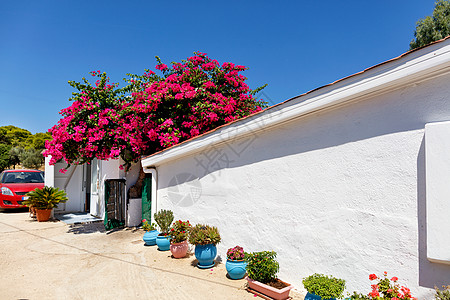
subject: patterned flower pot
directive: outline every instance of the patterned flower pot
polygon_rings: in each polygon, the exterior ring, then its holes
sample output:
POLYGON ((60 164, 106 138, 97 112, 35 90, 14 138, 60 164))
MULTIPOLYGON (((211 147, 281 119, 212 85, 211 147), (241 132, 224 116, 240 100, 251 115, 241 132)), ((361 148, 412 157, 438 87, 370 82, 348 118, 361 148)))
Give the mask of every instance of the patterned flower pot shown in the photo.
POLYGON ((245 260, 233 260, 227 259, 226 265, 226 269, 230 278, 233 279, 237 280, 238 279, 242 279, 246 273, 246 269, 247 263, 245 260))
POLYGON ((36 209, 36 215, 38 222, 44 222, 49 220, 52 210, 53 209, 36 209))
POLYGON ((170 250, 174 258, 181 258, 185 257, 189 248, 188 242, 185 239, 185 241, 178 243, 171 243, 170 246, 170 250))
POLYGON ((159 233, 157 230, 153 230, 151 231, 146 231, 143 237, 145 244, 149 246, 156 245, 156 240, 159 233))
POLYGON ((206 244, 208 245, 196 245, 195 248, 195 256, 198 261, 198 265, 197 263, 198 268, 204 269, 214 267, 215 263, 214 260, 217 254, 217 250, 216 246, 211 244, 206 244))
POLYGON ((170 250, 170 236, 166 236, 158 235, 156 239, 156 244, 158 245, 158 249, 161 251, 166 251, 170 250))
MULTIPOLYGON (((262 283, 251 279, 249 277, 245 277, 248 282, 249 288, 255 291, 265 295, 273 299, 277 300, 281 300, 288 299, 290 291, 293 287, 291 285, 284 282, 282 282, 289 286, 279 289, 278 289, 268 285, 262 283)), ((278 279, 278 281, 282 281, 278 279)))

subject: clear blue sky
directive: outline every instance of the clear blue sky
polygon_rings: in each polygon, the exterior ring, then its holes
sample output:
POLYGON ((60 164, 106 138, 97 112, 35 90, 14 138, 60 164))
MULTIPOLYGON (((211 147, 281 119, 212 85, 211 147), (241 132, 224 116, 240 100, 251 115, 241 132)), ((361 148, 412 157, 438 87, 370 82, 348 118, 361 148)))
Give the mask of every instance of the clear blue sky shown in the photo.
POLYGON ((265 93, 275 104, 402 54, 408 50, 417 20, 431 14, 434 7, 434 0, 419 0, 271 1, 138 1, 32 0, 16 1, 0 0, 0 126, 13 125, 29 130, 33 133, 46 131, 59 120, 59 111, 70 105, 69 99, 73 90, 67 83, 68 80, 80 81, 82 77, 92 78, 87 72, 94 70, 106 71, 113 82, 123 82, 126 73, 142 74, 146 67, 154 70, 156 54, 167 64, 191 56, 194 51, 204 52, 221 63, 227 61, 248 66, 250 70, 243 72, 252 88, 268 83, 265 93))

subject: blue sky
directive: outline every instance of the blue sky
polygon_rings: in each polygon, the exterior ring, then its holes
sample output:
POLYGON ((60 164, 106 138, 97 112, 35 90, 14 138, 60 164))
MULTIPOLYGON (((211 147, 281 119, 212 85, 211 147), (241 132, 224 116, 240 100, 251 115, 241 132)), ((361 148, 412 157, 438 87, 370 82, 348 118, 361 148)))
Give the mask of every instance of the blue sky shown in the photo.
POLYGON ((435 0, 419 0, 273 1, 113 1, 63 1, 14 1, 0 0, 0 126, 13 125, 29 130, 33 133, 46 131, 59 120, 59 111, 70 105, 69 99, 74 90, 68 85, 67 80, 81 81, 82 76, 90 80, 89 71, 98 70, 107 72, 113 82, 118 82, 122 85, 126 73, 142 74, 147 67, 154 70, 156 54, 166 63, 187 58, 195 51, 204 52, 221 63, 226 61, 247 66, 251 69, 244 73, 251 88, 255 88, 266 83, 265 95, 275 104, 397 56, 407 51, 413 36, 416 20, 432 14, 435 0))

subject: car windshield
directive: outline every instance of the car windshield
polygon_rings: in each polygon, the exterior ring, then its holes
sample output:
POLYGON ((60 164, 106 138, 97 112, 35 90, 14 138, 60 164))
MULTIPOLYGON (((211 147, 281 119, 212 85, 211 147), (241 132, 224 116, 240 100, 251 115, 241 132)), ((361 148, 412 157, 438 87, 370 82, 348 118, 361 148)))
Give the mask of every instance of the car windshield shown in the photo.
POLYGON ((6 173, 5 173, 2 179, 2 183, 44 183, 44 179, 41 172, 8 172, 6 173))

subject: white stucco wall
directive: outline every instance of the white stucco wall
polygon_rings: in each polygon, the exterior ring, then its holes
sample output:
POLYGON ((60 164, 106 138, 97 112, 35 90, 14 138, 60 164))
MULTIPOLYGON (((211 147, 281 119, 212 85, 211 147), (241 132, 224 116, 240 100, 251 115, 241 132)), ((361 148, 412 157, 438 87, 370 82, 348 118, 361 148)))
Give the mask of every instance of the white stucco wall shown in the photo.
POLYGON ((222 243, 218 245, 219 255, 225 260, 227 248, 240 245, 247 251, 276 250, 280 264, 280 278, 302 290, 301 279, 315 272, 333 275, 347 280, 347 291, 357 290, 366 293, 370 291, 369 274, 387 271, 389 276, 396 276, 422 299, 429 299, 434 285, 448 284, 450 280, 450 265, 428 262, 426 251, 426 217, 424 129, 426 123, 450 120, 450 75, 443 75, 432 80, 414 84, 337 108, 319 111, 249 137, 220 145, 213 145, 203 152, 157 166, 158 176, 158 209, 173 209, 176 218, 187 219, 194 223, 205 223, 217 226, 221 232, 222 243))
POLYGON ((54 165, 49 165, 50 157, 45 157, 45 185, 48 186, 56 187, 62 190, 65 190, 68 200, 66 203, 60 203, 55 210, 57 212, 79 212, 84 210, 84 200, 82 186, 83 176, 83 171, 82 166, 78 166, 72 165, 65 174, 58 171, 68 165, 64 163, 57 163, 54 165))
POLYGON ((91 206, 90 213, 104 219, 105 213, 105 205, 104 201, 105 189, 105 185, 104 183, 106 179, 120 179, 125 178, 125 171, 118 169, 121 163, 120 159, 114 159, 106 161, 98 161, 99 170, 98 173, 98 194, 92 193, 91 196, 91 206))
POLYGON ((104 183, 106 179, 126 179, 126 192, 133 185, 135 184, 137 179, 139 175, 140 163, 133 164, 131 168, 126 172, 118 167, 125 162, 120 159, 112 159, 107 161, 100 161, 99 164, 100 165, 99 176, 100 183, 99 186, 98 195, 96 198, 96 202, 94 210, 96 215, 104 219, 105 212, 104 193, 105 193, 104 188, 105 188, 104 183))
MULTIPOLYGON (((64 163, 58 163, 54 165, 49 165, 49 158, 45 159, 45 185, 57 187, 65 190, 69 200, 65 203, 59 205, 57 212, 80 212, 84 211, 85 200, 83 193, 83 165, 72 165, 64 175, 58 171, 68 165, 64 163)), ((139 163, 133 164, 128 173, 118 167, 124 162, 117 159, 107 161, 98 161, 99 169, 98 193, 91 193, 91 203, 89 211, 92 215, 98 216, 104 218, 105 211, 104 198, 104 181, 107 179, 117 179, 126 178, 126 190, 136 183, 139 173, 140 167, 139 163)))

